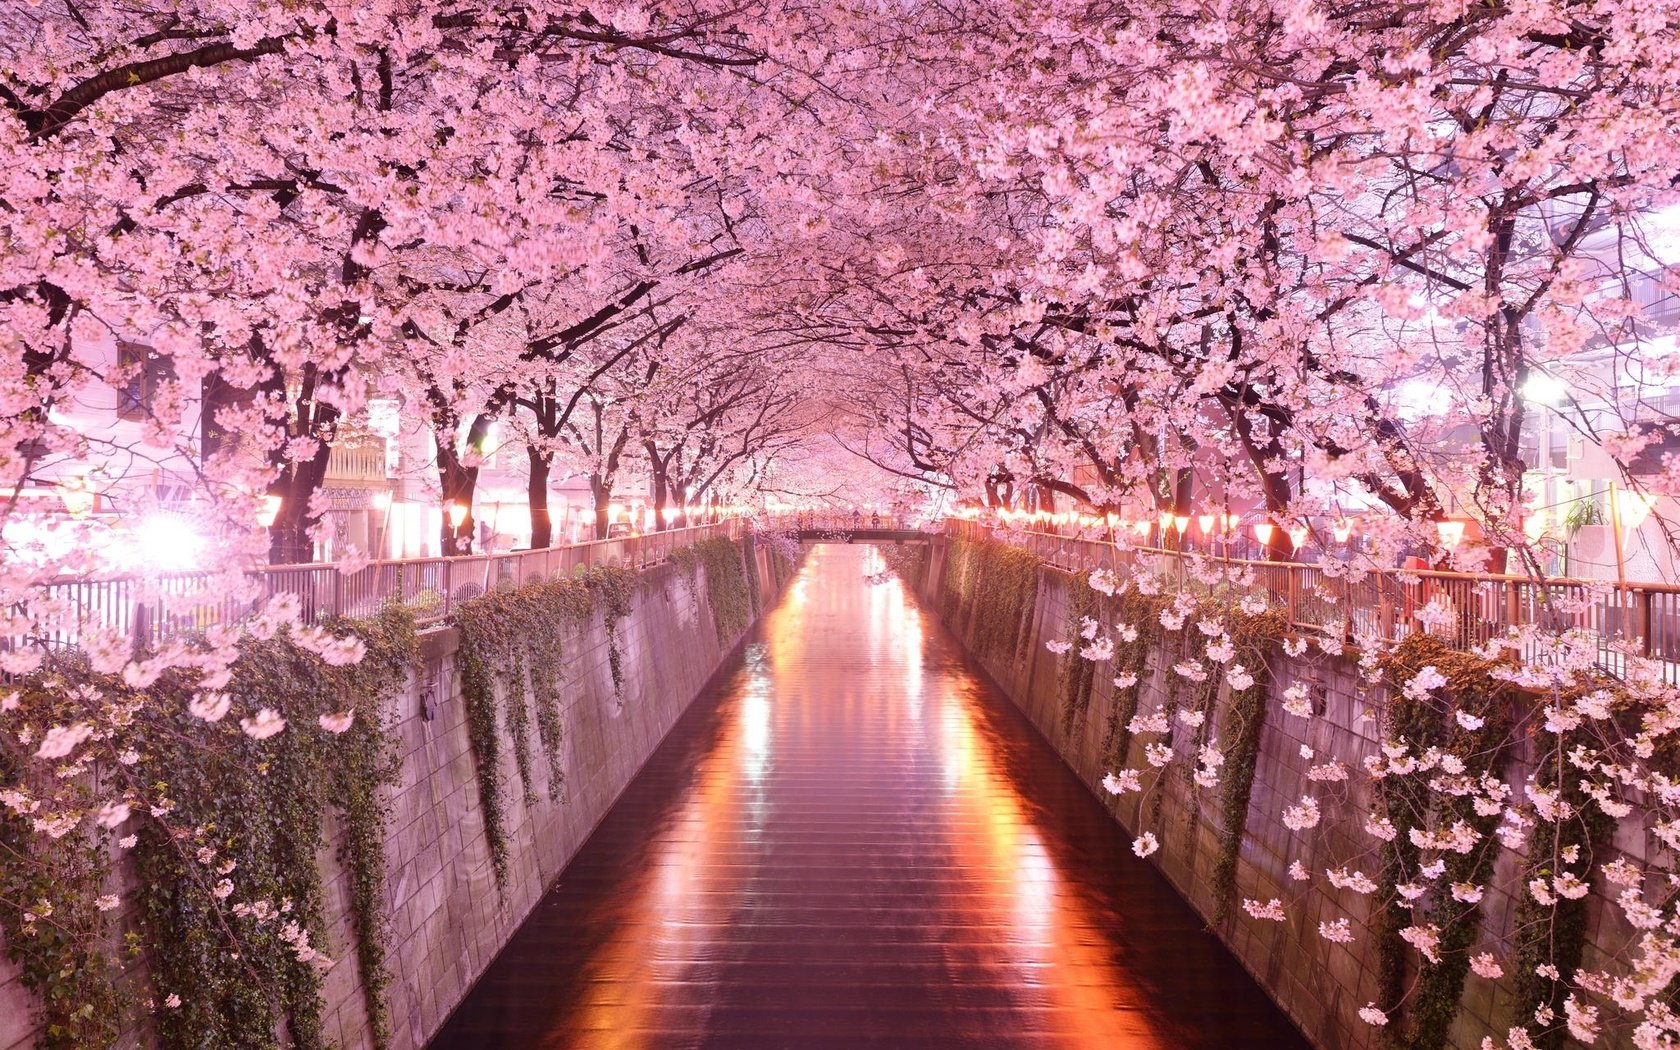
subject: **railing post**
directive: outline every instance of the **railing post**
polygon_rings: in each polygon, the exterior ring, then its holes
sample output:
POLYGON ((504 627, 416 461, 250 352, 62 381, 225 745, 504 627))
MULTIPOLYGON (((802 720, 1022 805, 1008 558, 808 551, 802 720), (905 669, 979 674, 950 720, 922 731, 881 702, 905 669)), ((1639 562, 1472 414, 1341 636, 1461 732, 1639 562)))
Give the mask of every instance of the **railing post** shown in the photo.
POLYGON ((1652 603, 1653 595, 1651 590, 1647 588, 1641 588, 1638 592, 1638 624, 1641 640, 1641 649, 1642 655, 1649 657, 1653 652, 1652 631, 1652 603))
POLYGON ((136 659, 145 651, 150 632, 150 604, 142 600, 138 600, 134 603, 132 629, 132 650, 136 659))
POLYGON ((1521 613, 1521 602, 1520 598, 1521 582, 1516 580, 1506 580, 1503 585, 1506 592, 1506 628, 1519 626, 1521 613))

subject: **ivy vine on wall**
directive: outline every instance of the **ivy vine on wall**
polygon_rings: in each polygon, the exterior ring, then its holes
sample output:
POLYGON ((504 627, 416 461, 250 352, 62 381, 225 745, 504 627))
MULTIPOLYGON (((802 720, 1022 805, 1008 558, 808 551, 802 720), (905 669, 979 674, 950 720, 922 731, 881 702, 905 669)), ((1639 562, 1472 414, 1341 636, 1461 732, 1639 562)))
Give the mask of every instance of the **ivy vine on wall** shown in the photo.
MULTIPOLYGON (((333 665, 297 643, 290 630, 245 637, 229 670, 223 706, 207 705, 196 676, 173 671, 141 687, 95 671, 76 652, 53 654, 41 670, 9 685, 12 713, 29 724, 58 723, 72 702, 98 695, 137 742, 110 760, 57 771, 63 777, 100 783, 101 796, 132 800, 102 808, 98 822, 110 836, 78 826, 55 838, 30 833, 15 814, 0 821, 0 919, 9 953, 40 1004, 44 1048, 112 1046, 135 1012, 116 976, 126 961, 148 953, 157 1036, 164 1048, 324 1046, 319 994, 330 947, 324 943, 324 886, 318 863, 327 812, 337 810, 343 830, 337 847, 349 878, 357 958, 376 1046, 389 1041, 385 1007, 385 813, 380 791, 398 772, 384 700, 404 687, 416 648, 412 615, 396 607, 370 620, 322 625, 329 633, 358 635, 367 650, 359 664, 333 665), (107 892, 127 849, 137 876, 131 898, 133 928, 116 943, 118 897, 107 892), (232 706, 285 719, 286 732, 255 735, 223 714, 232 706)), ((0 791, 27 793, 30 787, 20 763, 0 759, 0 791)))
POLYGON ((940 604, 947 623, 960 624, 975 654, 1007 663, 1019 655, 1036 606, 1042 560, 1030 552, 999 541, 973 541, 954 537, 949 543, 941 585, 940 604))
MULTIPOLYGON (((1384 846, 1379 896, 1387 902, 1374 922, 1379 958, 1380 1006, 1396 1017, 1404 1004, 1406 1024, 1392 1024, 1384 1030, 1388 1045, 1416 1050, 1438 1050, 1445 1045, 1470 967, 1470 951, 1482 926, 1480 903, 1465 903, 1437 889, 1409 907, 1395 889, 1417 871, 1420 853, 1410 833, 1433 822, 1447 827, 1461 820, 1481 836, 1468 852, 1445 851, 1445 871, 1435 885, 1485 884, 1496 859, 1500 842, 1492 835, 1500 816, 1478 814, 1470 796, 1432 791, 1430 772, 1393 773, 1376 782, 1379 804, 1397 832, 1384 846), (1420 961, 1414 987, 1408 989, 1408 953, 1399 931, 1415 924, 1433 924, 1439 928, 1438 962, 1420 961)), ((1414 632, 1383 657, 1383 668, 1392 682, 1407 682, 1428 666, 1447 680, 1438 692, 1390 690, 1384 724, 1386 736, 1420 750, 1436 746, 1452 754, 1470 756, 1462 775, 1475 779, 1500 771, 1508 757, 1514 695, 1512 686, 1489 675, 1496 665, 1477 655, 1457 650, 1435 635, 1414 632), (1470 716, 1466 722, 1454 716, 1458 710, 1470 716)))
MULTIPOLYGON (((623 703, 626 671, 620 626, 629 613, 640 574, 633 569, 611 566, 582 567, 573 577, 534 581, 516 588, 490 592, 457 605, 456 624, 460 632, 458 667, 488 849, 497 886, 505 889, 510 861, 506 786, 501 773, 503 731, 511 743, 523 801, 528 809, 539 800, 536 763, 530 751, 530 728, 534 719, 546 774, 546 796, 552 803, 563 800, 563 685, 566 680, 567 648, 580 629, 599 616, 606 635, 609 670, 615 699, 623 703)), ((691 576, 703 568, 707 597, 720 643, 738 636, 752 621, 751 579, 741 545, 725 537, 714 537, 674 551, 670 559, 691 576)))
POLYGON ((624 568, 600 566, 583 569, 573 577, 534 581, 515 588, 492 591, 457 605, 455 622, 461 638, 457 663, 489 854, 498 887, 505 887, 510 855, 506 823, 506 792, 501 773, 502 728, 506 729, 521 782, 521 796, 527 807, 535 805, 538 796, 530 745, 532 704, 547 777, 546 795, 556 803, 564 796, 562 687, 566 672, 566 640, 599 613, 607 634, 609 664, 615 696, 622 699, 624 672, 617 626, 629 611, 636 572, 624 568))
POLYGON ((1114 677, 1113 696, 1103 748, 1109 767, 1126 768, 1133 738, 1131 723, 1137 713, 1150 653, 1156 648, 1160 638, 1159 613, 1164 603, 1133 588, 1127 588, 1123 594, 1116 595, 1110 604, 1115 622, 1132 628, 1133 633, 1117 640, 1113 659, 1114 677))
MULTIPOLYGON (((1588 939, 1589 900, 1559 896, 1545 905, 1531 892, 1519 895, 1512 924, 1515 932, 1513 1017, 1525 1025, 1547 1010, 1554 1018, 1564 1016, 1564 1003, 1583 958, 1588 939), (1547 964, 1556 969, 1555 978, 1540 969, 1547 964)), ((1589 883, 1596 856, 1611 840, 1616 825, 1589 797, 1579 776, 1566 776, 1558 761, 1537 762, 1534 777, 1538 787, 1556 791, 1572 816, 1556 821, 1538 820, 1528 844, 1528 860, 1519 883, 1526 885, 1536 878, 1551 885, 1557 875, 1569 873, 1589 883)), ((1598 744, 1592 734, 1579 727, 1562 732, 1554 747, 1559 757, 1598 744)), ((1558 1050, 1566 1043, 1566 1029, 1555 1023, 1541 1025, 1531 1038, 1538 1050, 1558 1050)), ((1618 682, 1593 679, 1570 690, 1563 699, 1570 704, 1598 688, 1619 693, 1618 682)))
POLYGON ((1248 670, 1253 683, 1244 689, 1231 689, 1220 735, 1226 756, 1219 787, 1221 818, 1218 855, 1209 878, 1215 903, 1214 923, 1223 921, 1235 896, 1236 872, 1258 760, 1270 682, 1269 652, 1283 636, 1287 626, 1286 618, 1278 612, 1248 613, 1232 606, 1223 613, 1230 639, 1237 652, 1233 660, 1248 670))
POLYGON ((713 537, 694 544, 692 565, 704 571, 707 598, 720 644, 726 644, 749 626, 755 615, 756 572, 749 573, 746 566, 751 557, 749 553, 744 556, 742 548, 727 537, 713 537))
MULTIPOLYGON (((1071 728, 1084 716, 1089 706, 1096 680, 1097 662, 1087 659, 1075 657, 1062 659, 1061 696, 1061 709, 1064 725, 1071 728)), ((1070 574, 1057 571, 1057 575, 1066 577, 1068 610, 1065 641, 1076 654, 1083 644, 1082 626, 1085 622, 1097 620, 1102 612, 1100 598, 1084 574, 1070 574)))

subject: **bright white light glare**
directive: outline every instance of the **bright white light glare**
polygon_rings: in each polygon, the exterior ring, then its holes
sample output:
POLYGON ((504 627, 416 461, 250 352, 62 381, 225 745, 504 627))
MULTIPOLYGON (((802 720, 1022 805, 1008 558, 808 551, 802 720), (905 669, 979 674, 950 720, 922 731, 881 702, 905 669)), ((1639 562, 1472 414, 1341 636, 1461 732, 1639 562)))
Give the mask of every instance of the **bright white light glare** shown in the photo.
POLYGON ((1402 382, 1394 392, 1396 410, 1402 418, 1414 419, 1445 414, 1452 406, 1451 397, 1445 393, 1440 383, 1431 380, 1415 379, 1402 382))
POLYGON ((131 568, 151 572, 180 572, 199 568, 205 540, 189 520, 173 514, 160 513, 148 515, 140 520, 132 530, 129 548, 124 551, 131 568))
POLYGON ((1545 373, 1535 373, 1527 379, 1521 391, 1524 398, 1533 403, 1551 406, 1559 404, 1568 394, 1568 385, 1563 380, 1545 373))

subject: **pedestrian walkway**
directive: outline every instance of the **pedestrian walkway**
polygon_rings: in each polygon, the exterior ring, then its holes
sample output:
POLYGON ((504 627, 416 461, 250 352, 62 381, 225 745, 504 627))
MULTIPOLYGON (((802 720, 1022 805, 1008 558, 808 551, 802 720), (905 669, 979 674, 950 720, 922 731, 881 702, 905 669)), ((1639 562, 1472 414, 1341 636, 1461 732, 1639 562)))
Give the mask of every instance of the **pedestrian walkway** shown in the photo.
POLYGON ((1013 707, 967 666, 953 640, 898 584, 865 582, 881 565, 873 547, 819 545, 731 671, 726 669, 676 727, 434 1042, 434 1048, 678 1047, 1300 1047, 1302 1038, 1150 866, 1132 856, 1128 838, 1013 707))

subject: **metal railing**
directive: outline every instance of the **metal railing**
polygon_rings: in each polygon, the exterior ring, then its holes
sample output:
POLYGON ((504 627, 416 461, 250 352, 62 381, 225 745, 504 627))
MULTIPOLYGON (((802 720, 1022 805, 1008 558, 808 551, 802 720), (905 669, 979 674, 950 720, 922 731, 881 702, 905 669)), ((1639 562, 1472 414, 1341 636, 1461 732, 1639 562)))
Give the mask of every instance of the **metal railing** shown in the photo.
MULTIPOLYGON (((1431 631, 1464 650, 1507 635, 1509 628, 1536 625, 1552 631, 1577 630, 1597 638, 1601 666, 1616 671, 1629 651, 1663 661, 1666 679, 1680 684, 1680 585, 1647 582, 1619 584, 1612 581, 1398 569, 1373 570, 1344 577, 1336 565, 1327 573, 1325 564, 1260 561, 1202 553, 1205 561, 1252 573, 1255 588, 1268 593, 1295 626, 1320 628, 1341 624, 1348 638, 1373 637, 1394 642, 1422 626, 1417 613, 1433 605, 1446 615, 1431 631)), ((1070 571, 1142 567, 1194 583, 1190 553, 1149 547, 1122 548, 1101 540, 1030 531, 997 530, 971 519, 950 519, 946 531, 971 539, 994 538, 1028 549, 1048 563, 1070 571)))
POLYGON ((336 446, 331 449, 326 474, 327 479, 355 481, 385 481, 387 477, 386 468, 386 448, 382 442, 371 442, 356 446, 336 446))
POLYGON ((735 518, 726 522, 536 550, 499 554, 373 562, 356 572, 344 573, 331 563, 270 566, 233 578, 209 572, 55 581, 44 585, 44 598, 64 604, 55 621, 61 625, 43 640, 55 645, 76 644, 82 629, 119 629, 132 638, 137 647, 153 646, 177 634, 240 622, 275 595, 289 593, 298 597, 304 622, 315 623, 332 616, 373 616, 388 601, 397 600, 412 607, 423 624, 449 618, 456 604, 494 589, 516 587, 532 581, 568 577, 581 567, 614 566, 642 569, 667 561, 675 550, 715 536, 740 539, 749 525, 735 518))

